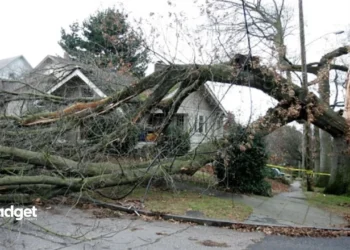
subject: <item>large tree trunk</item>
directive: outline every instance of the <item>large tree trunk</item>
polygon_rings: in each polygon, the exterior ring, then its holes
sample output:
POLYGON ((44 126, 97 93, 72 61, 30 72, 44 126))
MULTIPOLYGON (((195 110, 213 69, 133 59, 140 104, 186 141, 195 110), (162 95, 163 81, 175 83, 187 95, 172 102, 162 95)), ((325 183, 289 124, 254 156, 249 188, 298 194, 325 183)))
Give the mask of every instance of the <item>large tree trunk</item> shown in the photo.
MULTIPOLYGON (((340 194, 346 193, 350 194, 350 161, 349 134, 349 130, 347 130, 343 137, 339 138, 334 138, 333 143, 332 166, 331 172, 331 176, 329 180, 329 183, 325 191, 329 193, 340 194)), ((348 72, 346 87, 345 110, 343 115, 349 123, 350 118, 350 69, 348 72)))
MULTIPOLYGON (((332 140, 331 135, 326 132, 327 131, 320 130, 320 171, 326 173, 330 173, 331 165, 332 144, 332 140)), ((326 58, 322 58, 320 64, 320 69, 318 73, 319 83, 319 90, 320 98, 327 107, 329 107, 330 97, 329 73, 329 64, 326 58)), ((329 176, 319 176, 317 182, 317 186, 324 187, 328 184, 329 180, 329 176)))
POLYGON ((332 164, 330 181, 328 185, 325 190, 326 193, 339 194, 343 194, 345 193, 350 194, 350 160, 349 147, 346 138, 334 138, 334 152, 332 156, 332 164))
MULTIPOLYGON (((332 148, 332 137, 326 132, 321 130, 320 133, 320 172, 325 173, 330 173, 331 171, 331 166, 332 158, 331 160, 332 148)), ((323 175, 322 175, 317 178, 317 182, 316 185, 320 187, 326 187, 329 182, 329 176, 323 175)))
POLYGON ((71 160, 56 156, 48 156, 43 153, 5 147, 0 147, 0 156, 5 156, 14 160, 22 162, 27 162, 36 166, 38 175, 28 175, 25 171, 22 176, 5 176, 0 178, 0 201, 19 202, 27 201, 31 203, 31 199, 37 195, 47 198, 61 194, 67 194, 73 192, 81 192, 87 190, 94 190, 113 186, 139 183, 146 181, 152 177, 162 177, 165 173, 170 174, 182 174, 193 175, 196 171, 207 163, 212 161, 216 158, 217 146, 211 143, 203 143, 195 150, 184 156, 173 159, 166 159, 137 164, 133 166, 107 163, 99 163, 81 164, 71 160), (50 175, 45 174, 40 174, 43 168, 50 168, 50 175), (16 190, 16 195, 11 194, 16 190))
MULTIPOLYGON (((314 162, 314 166, 315 172, 320 172, 320 132, 319 128, 318 128, 314 126, 313 129, 314 133, 313 140, 314 158, 313 156, 314 162)), ((316 175, 316 179, 318 178, 316 175)), ((317 181, 316 182, 317 184, 317 181)))

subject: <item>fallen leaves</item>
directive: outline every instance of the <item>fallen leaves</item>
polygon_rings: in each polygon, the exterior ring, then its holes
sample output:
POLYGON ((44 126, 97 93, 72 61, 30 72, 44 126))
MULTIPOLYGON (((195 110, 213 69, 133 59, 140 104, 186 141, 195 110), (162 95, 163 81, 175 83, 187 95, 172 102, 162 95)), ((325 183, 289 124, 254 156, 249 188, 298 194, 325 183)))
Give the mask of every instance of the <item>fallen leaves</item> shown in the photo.
POLYGON ((288 189, 290 189, 289 185, 284 184, 277 180, 270 179, 266 179, 266 181, 270 183, 272 191, 272 193, 276 194, 284 192, 289 192, 290 190, 288 189))
POLYGON ((305 227, 293 227, 271 226, 263 226, 240 224, 235 224, 231 226, 231 230, 232 229, 243 232, 262 232, 268 235, 283 235, 293 237, 320 237, 325 238, 342 237, 340 236, 346 237, 350 237, 350 230, 345 229, 343 230, 321 229, 305 227))
POLYGON ((165 232, 156 232, 156 235, 169 236, 169 234, 165 232))
POLYGON ((198 243, 205 246, 212 247, 222 247, 226 248, 231 246, 224 242, 218 242, 210 240, 205 240, 203 241, 199 241, 198 243))

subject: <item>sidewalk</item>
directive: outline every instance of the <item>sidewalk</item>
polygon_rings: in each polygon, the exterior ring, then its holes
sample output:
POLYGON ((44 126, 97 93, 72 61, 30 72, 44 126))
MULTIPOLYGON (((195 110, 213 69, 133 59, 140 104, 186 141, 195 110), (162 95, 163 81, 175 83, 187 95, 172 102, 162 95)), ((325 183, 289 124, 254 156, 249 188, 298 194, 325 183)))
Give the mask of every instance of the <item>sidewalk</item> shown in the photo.
POLYGON ((243 197, 242 202, 253 207, 254 210, 252 215, 248 218, 247 222, 269 223, 283 225, 298 225, 320 227, 337 227, 348 223, 343 218, 326 211, 310 206, 307 201, 306 198, 301 189, 301 185, 299 181, 295 181, 291 186, 291 192, 286 193, 282 193, 271 198, 265 199, 260 199, 260 203, 256 202, 260 198, 252 197, 243 197))

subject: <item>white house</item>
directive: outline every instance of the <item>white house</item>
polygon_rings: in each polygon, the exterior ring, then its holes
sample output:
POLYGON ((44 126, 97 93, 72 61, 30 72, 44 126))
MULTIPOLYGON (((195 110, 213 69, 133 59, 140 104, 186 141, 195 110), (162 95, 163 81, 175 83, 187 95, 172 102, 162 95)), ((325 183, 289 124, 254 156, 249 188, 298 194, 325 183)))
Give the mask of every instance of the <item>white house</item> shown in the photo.
MULTIPOLYGON (((227 112, 210 88, 208 84, 206 83, 197 90, 189 95, 180 106, 175 116, 171 122, 190 135, 191 149, 196 148, 200 143, 206 142, 215 138, 219 138, 223 137, 223 119, 227 116, 227 112)), ((148 120, 148 132, 152 133, 152 127, 155 127, 161 123, 165 116, 161 110, 154 110, 148 120)), ((155 67, 155 71, 161 70, 167 66, 156 62, 155 67)), ((176 93, 177 89, 175 88, 163 99, 165 100, 172 97, 176 93)), ((147 138, 144 138, 145 143, 139 143, 138 148, 147 145, 147 138)))
POLYGON ((0 60, 0 79, 7 80, 12 80, 20 78, 23 74, 28 72, 32 70, 32 67, 25 58, 25 57, 21 55, 19 56, 13 57, 0 60))

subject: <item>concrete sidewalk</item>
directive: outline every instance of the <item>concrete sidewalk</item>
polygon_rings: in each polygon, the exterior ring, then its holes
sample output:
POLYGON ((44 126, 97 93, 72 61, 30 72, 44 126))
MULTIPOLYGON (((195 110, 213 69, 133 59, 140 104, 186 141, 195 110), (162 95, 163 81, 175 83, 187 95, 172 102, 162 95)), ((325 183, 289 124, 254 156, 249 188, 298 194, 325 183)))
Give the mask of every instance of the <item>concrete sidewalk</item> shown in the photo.
POLYGON ((282 193, 271 198, 265 199, 260 199, 256 197, 242 197, 241 202, 246 204, 252 206, 254 210, 252 215, 248 218, 247 222, 265 223, 269 223, 281 225, 298 225, 320 227, 337 227, 346 225, 348 223, 341 217, 312 206, 307 202, 306 198, 301 189, 301 185, 299 181, 295 181, 291 186, 291 192, 286 193, 282 193))

